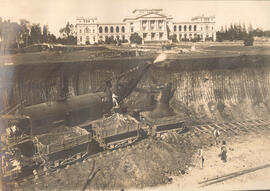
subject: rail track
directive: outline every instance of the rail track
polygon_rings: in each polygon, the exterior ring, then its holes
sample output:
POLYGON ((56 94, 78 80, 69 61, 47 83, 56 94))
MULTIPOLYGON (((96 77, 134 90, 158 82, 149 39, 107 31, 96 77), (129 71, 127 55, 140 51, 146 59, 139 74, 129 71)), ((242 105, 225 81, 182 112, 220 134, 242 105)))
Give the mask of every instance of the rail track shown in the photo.
POLYGON ((270 132, 270 119, 257 119, 255 120, 235 121, 230 122, 226 123, 214 123, 198 125, 194 126, 190 126, 191 131, 187 132, 188 135, 193 136, 198 136, 202 134, 212 134, 213 136, 213 132, 215 128, 217 129, 224 134, 230 136, 238 136, 248 132, 252 133, 265 132, 270 132))
MULTIPOLYGON (((256 119, 256 120, 234 121, 226 123, 214 123, 191 126, 187 126, 190 130, 186 132, 180 132, 174 131, 179 134, 180 134, 185 137, 188 136, 194 137, 192 136, 198 137, 206 133, 209 137, 213 136, 213 132, 216 127, 219 131, 228 136, 239 136, 243 134, 244 133, 256 133, 261 132, 266 133, 270 133, 270 119, 256 119)), ((59 169, 59 167, 55 168, 53 168, 46 170, 39 170, 37 174, 28 176, 18 180, 6 183, 9 185, 15 185, 17 186, 24 182, 27 182, 31 180, 40 178, 41 177, 50 173, 52 173, 58 169, 59 169)), ((111 152, 112 150, 105 150, 105 151, 90 155, 82 155, 82 157, 78 158, 75 160, 71 160, 71 162, 63 165, 60 168, 67 168, 68 166, 77 162, 81 162, 85 160, 91 161, 92 160, 99 157, 108 152, 111 152)), ((118 148, 114 148, 113 150, 118 150, 118 148)))

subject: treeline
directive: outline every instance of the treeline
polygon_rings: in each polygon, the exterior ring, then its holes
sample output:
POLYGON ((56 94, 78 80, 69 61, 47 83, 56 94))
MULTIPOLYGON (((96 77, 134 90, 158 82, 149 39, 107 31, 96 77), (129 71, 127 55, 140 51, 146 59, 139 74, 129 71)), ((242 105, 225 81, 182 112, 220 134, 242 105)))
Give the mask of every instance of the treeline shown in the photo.
POLYGON ((15 49, 20 48, 26 47, 33 44, 44 43, 49 43, 72 44, 76 44, 76 38, 73 30, 74 26, 67 23, 66 26, 60 29, 60 33, 62 37, 56 38, 56 36, 49 31, 49 27, 46 25, 41 26, 40 24, 31 23, 25 19, 21 19, 19 23, 15 22, 11 22, 8 20, 3 21, 0 16, 0 47, 1 52, 5 52, 5 50, 15 49))
POLYGON ((253 29, 253 28, 250 24, 248 28, 243 24, 244 25, 238 24, 231 24, 229 28, 225 27, 221 27, 221 30, 216 33, 216 40, 220 42, 224 41, 225 40, 233 41, 236 40, 246 40, 247 38, 260 37, 270 37, 270 31, 264 31, 258 28, 257 29, 253 29))

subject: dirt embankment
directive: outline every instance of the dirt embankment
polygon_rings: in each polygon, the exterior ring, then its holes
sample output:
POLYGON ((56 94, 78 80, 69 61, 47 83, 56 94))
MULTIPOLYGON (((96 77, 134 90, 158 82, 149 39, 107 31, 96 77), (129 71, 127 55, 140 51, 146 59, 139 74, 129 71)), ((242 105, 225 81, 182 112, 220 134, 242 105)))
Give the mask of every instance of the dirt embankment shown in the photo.
MULTIPOLYGON (((170 103, 175 112, 181 114, 186 118, 195 123, 201 123, 219 121, 224 121, 239 120, 259 118, 268 118, 270 109, 270 92, 269 88, 270 82, 270 58, 267 56, 240 56, 240 57, 193 60, 174 60, 170 62, 167 68, 154 68, 146 75, 138 86, 140 89, 148 89, 168 83, 172 83, 172 85, 175 90, 174 95, 170 103)), ((130 104, 133 100, 135 106, 141 105, 145 105, 144 101, 147 94, 143 92, 138 92, 134 91, 130 98, 130 104)))
MULTIPOLYGON (((175 106, 175 110, 188 110, 189 113, 194 113, 201 117, 213 120, 218 119, 224 119, 234 117, 241 118, 242 112, 237 110, 238 106, 244 107, 252 107, 254 103, 258 107, 268 108, 269 102, 269 78, 270 56, 248 55, 250 56, 216 57, 218 58, 204 56, 199 58, 179 59, 170 60, 166 67, 153 67, 144 77, 138 87, 148 90, 157 86, 163 85, 171 82, 176 90, 173 98, 177 103, 172 102, 175 106), (232 114, 233 110, 240 115, 232 114)), ((68 95, 73 96, 80 95, 93 92, 104 91, 105 87, 105 82, 115 74, 119 74, 139 64, 147 62, 150 58, 144 58, 140 59, 136 58, 118 58, 114 59, 108 59, 69 63, 56 63, 25 65, 17 65, 1 68, 1 96, 0 100, 2 108, 15 105, 24 102, 24 105, 31 105, 59 99, 63 90, 68 86, 68 95)), ((146 93, 135 92, 132 92, 142 97, 150 98, 152 94, 146 93)), ((136 102, 136 98, 132 98, 132 102, 136 102)), ((250 111, 250 117, 255 112, 250 111)), ((246 108, 243 109, 245 114, 246 108)))

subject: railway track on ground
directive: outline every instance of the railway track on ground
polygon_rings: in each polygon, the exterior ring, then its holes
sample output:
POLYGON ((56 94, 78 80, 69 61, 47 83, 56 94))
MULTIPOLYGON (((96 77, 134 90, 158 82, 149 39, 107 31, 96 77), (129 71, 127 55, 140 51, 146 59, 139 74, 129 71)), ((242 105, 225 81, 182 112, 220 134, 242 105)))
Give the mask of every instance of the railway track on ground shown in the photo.
MULTIPOLYGON (((256 120, 234 121, 226 123, 212 123, 192 126, 188 126, 189 130, 190 131, 184 132, 177 132, 176 130, 176 133, 180 134, 185 137, 186 136, 200 136, 203 134, 208 134, 208 137, 213 136, 213 132, 215 128, 217 129, 224 134, 228 136, 239 136, 244 133, 250 132, 252 133, 265 132, 270 133, 270 119, 256 119, 256 120)), ((55 168, 53 168, 49 170, 43 171, 45 170, 41 170, 35 175, 30 175, 21 179, 14 181, 8 183, 8 185, 14 185, 18 186, 22 183, 30 181, 36 179, 38 179, 45 175, 49 175, 49 173, 53 173, 59 169, 59 167, 55 168)), ((106 150, 102 152, 80 158, 77 160, 70 163, 71 164, 66 164, 60 167, 61 169, 65 168, 70 165, 78 162, 87 161, 85 160, 90 161, 103 155, 109 152, 112 152, 112 150, 106 150)), ((119 149, 114 149, 117 150, 119 149)))
POLYGON ((244 133, 249 133, 270 132, 270 119, 258 119, 254 120, 236 121, 235 121, 224 123, 214 123, 191 126, 189 127, 192 130, 187 133, 192 136, 193 135, 198 136, 203 133, 204 134, 212 134, 213 136, 213 131, 216 129, 220 131, 220 132, 229 136, 238 136, 243 134, 244 133))

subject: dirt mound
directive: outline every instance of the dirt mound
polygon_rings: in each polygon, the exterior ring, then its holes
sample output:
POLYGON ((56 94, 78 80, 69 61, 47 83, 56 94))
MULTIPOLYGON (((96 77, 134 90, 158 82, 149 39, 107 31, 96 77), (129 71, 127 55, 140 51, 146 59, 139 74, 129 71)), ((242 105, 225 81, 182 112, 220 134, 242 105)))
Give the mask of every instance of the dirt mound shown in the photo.
POLYGON ((128 115, 118 114, 120 113, 116 113, 110 116, 109 117, 94 121, 93 124, 94 125, 106 127, 108 127, 108 126, 116 128, 128 125, 133 125, 138 123, 138 121, 134 118, 128 115))
POLYGON ((97 172, 87 187, 89 189, 110 189, 133 188, 131 187, 142 188, 148 186, 153 186, 171 182, 171 176, 188 173, 188 167, 191 163, 192 157, 198 147, 197 145, 193 144, 191 139, 184 139, 181 135, 173 133, 164 134, 159 138, 152 138, 146 139, 132 146, 114 151, 107 151, 102 153, 97 157, 93 159, 78 163, 67 168, 61 169, 51 174, 33 182, 21 185, 19 190, 31 190, 34 186, 36 189, 47 190, 79 189, 83 188, 89 174, 93 168, 93 164, 95 164, 93 172, 97 172))
POLYGON ((77 127, 67 127, 61 126, 53 129, 47 134, 45 134, 38 136, 37 137, 40 142, 45 145, 54 144, 61 144, 64 140, 73 138, 79 136, 84 135, 89 133, 84 129, 77 127))

